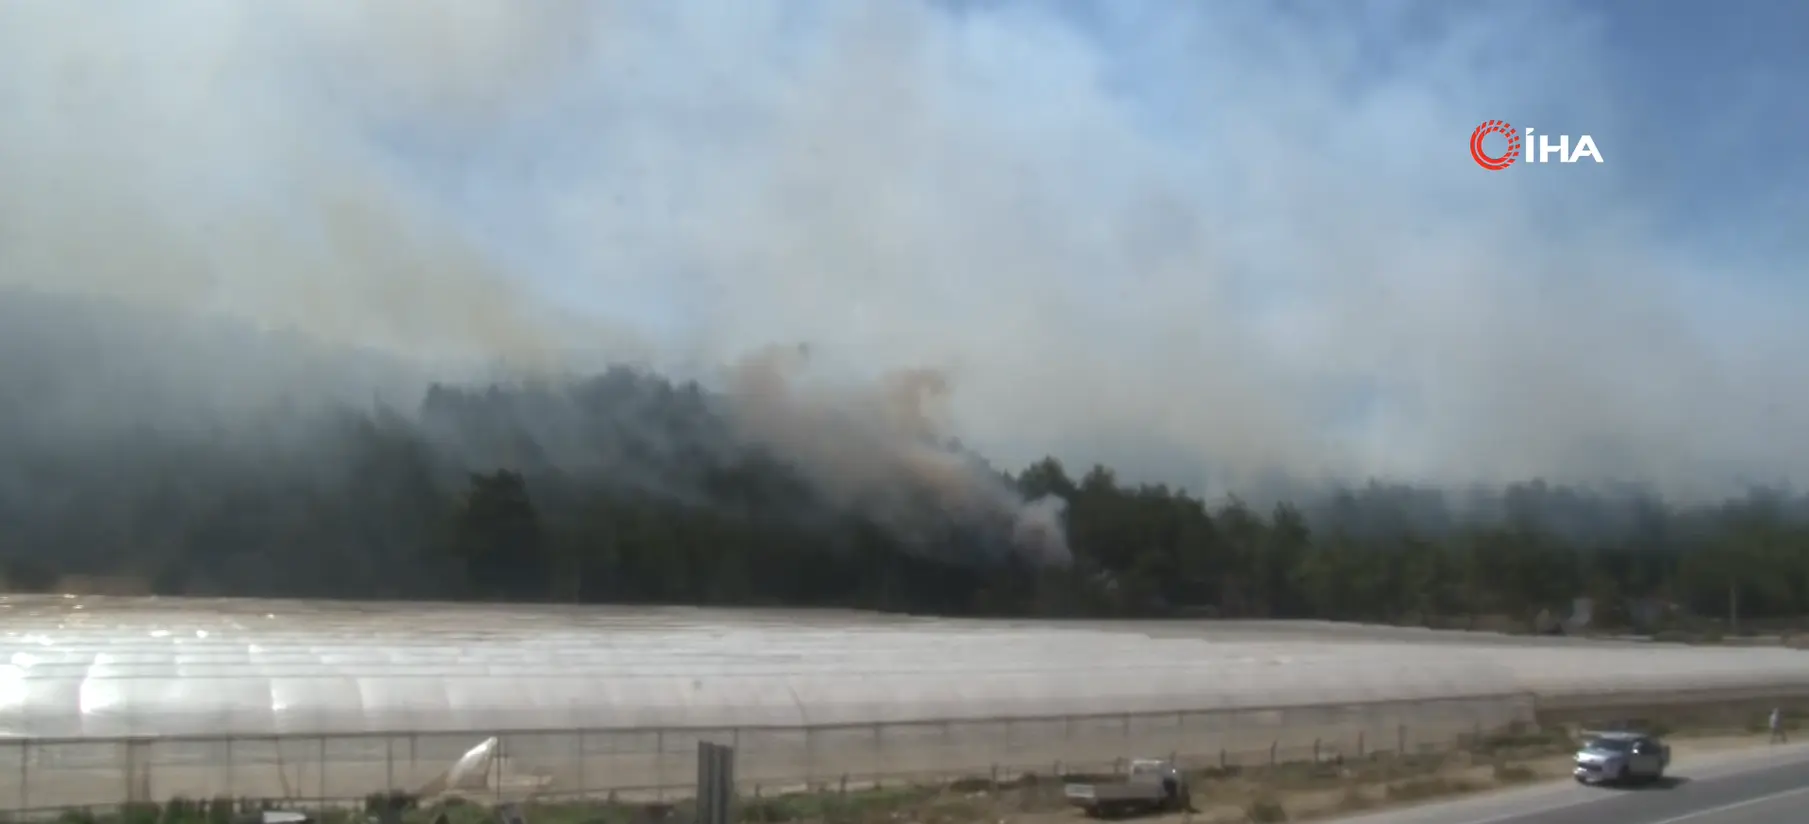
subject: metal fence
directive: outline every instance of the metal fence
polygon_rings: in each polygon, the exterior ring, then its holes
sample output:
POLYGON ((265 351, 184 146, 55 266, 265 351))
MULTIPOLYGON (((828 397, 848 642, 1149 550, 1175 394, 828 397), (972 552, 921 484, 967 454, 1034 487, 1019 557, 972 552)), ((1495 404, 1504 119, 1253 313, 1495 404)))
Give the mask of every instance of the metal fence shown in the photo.
POLYGON ((1530 696, 1505 695, 1485 698, 1152 714, 1098 715, 779 728, 671 729, 594 729, 563 731, 487 731, 267 737, 0 740, 0 811, 28 812, 184 797, 268 798, 308 804, 352 803, 376 792, 427 787, 470 750, 495 737, 494 764, 485 768, 483 789, 463 795, 504 800, 614 795, 625 800, 688 796, 695 777, 698 741, 730 744, 738 751, 736 783, 742 793, 771 794, 829 785, 923 782, 977 776, 1100 770, 1128 756, 1173 756, 1188 764, 1247 764, 1448 748, 1463 737, 1533 720, 1534 705, 1530 696))

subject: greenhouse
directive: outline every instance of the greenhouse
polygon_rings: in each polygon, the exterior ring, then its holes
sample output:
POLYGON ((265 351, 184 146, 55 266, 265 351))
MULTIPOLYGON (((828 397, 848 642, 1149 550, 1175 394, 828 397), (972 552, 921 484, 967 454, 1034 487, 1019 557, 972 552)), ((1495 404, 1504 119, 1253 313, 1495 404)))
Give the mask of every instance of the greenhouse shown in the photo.
POLYGON ((360 605, 224 600, 11 597, 1 601, 0 732, 15 737, 258 735, 463 730, 754 728, 1179 712, 1521 695, 1555 696, 1634 688, 1668 690, 1809 686, 1809 655, 1787 650, 1614 644, 1274 622, 991 622, 879 616, 860 613, 421 605, 360 605))

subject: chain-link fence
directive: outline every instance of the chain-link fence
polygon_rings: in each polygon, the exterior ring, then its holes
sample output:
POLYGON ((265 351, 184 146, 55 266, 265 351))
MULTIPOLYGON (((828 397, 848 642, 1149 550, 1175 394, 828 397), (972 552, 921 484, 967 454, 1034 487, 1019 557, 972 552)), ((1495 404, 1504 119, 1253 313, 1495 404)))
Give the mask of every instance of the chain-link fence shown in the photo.
POLYGON ((1445 749, 1470 735, 1533 720, 1533 699, 1523 695, 1465 699, 1153 714, 1076 716, 781 728, 664 729, 593 729, 569 731, 487 731, 316 736, 124 739, 22 739, 0 742, 0 810, 31 811, 188 797, 266 798, 313 804, 349 803, 392 788, 411 792, 431 785, 465 754, 493 739, 477 796, 560 798, 587 796, 658 799, 687 795, 695 778, 698 740, 732 744, 738 753, 736 782, 744 792, 770 794, 827 785, 921 782, 964 777, 1102 770, 1129 756, 1175 757, 1188 764, 1246 764, 1445 749))

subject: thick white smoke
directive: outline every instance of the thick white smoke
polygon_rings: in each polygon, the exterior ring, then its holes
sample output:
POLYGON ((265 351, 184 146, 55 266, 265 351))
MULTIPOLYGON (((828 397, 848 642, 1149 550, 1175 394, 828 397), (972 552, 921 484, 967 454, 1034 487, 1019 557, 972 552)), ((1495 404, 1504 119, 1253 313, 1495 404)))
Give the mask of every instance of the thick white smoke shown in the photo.
MULTIPOLYGON (((744 385, 746 427, 864 495, 891 469, 942 478, 971 506, 1019 506, 949 453, 919 445, 955 435, 1006 466, 1052 453, 1194 488, 1272 470, 1307 478, 1395 477, 1442 482, 1611 476, 1697 489, 1732 479, 1809 476, 1809 397, 1799 291, 1776 277, 1804 259, 1690 243, 1736 226, 1749 247, 1801 212, 1719 210, 1690 232, 1668 230, 1650 205, 1662 170, 1638 165, 1638 140, 1657 140, 1609 77, 1605 30, 1583 10, 1355 4, 1312 15, 1261 4, 833 2, 239 2, 203 0, 90 9, 75 4, 11 3, 0 11, 0 281, 222 313, 432 361, 490 359, 537 370, 610 360, 723 365, 783 341, 810 340, 837 357, 830 390, 744 385), (1593 132, 1611 161, 1602 167, 1482 174, 1464 160, 1464 137, 1478 120, 1534 111, 1550 131, 1593 132), (932 439, 892 413, 890 375, 914 375, 904 396, 944 395, 932 439)), ((1762 113, 1732 108, 1666 120, 1665 142, 1693 122, 1736 135, 1762 113)), ((1021 509, 1027 522, 1054 523, 1047 504, 1021 509)), ((207 383, 206 362, 170 379, 207 383)))
POLYGON ((947 376, 930 370, 910 370, 883 376, 878 383, 837 384, 812 371, 809 346, 773 347, 742 360, 729 371, 727 382, 733 417, 746 439, 769 447, 796 462, 836 504, 864 509, 906 531, 921 513, 913 507, 917 495, 931 494, 935 508, 965 522, 1003 521, 1010 524, 1015 550, 1041 562, 1064 565, 1070 561, 1059 499, 1024 500, 1000 475, 950 443, 941 407, 949 388, 947 376))

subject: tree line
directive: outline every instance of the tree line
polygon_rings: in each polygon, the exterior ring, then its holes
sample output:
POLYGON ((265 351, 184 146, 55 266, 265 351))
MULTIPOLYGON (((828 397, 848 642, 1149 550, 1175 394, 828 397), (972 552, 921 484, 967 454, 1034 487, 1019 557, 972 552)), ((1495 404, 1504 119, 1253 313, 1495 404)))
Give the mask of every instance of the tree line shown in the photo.
POLYGON ((627 368, 556 384, 428 388, 419 403, 278 403, 211 416, 171 410, 167 374, 119 367, 131 344, 84 362, 72 354, 118 323, 76 327, 22 310, 0 330, 0 585, 17 591, 101 587, 161 594, 849 607, 924 613, 1049 616, 1209 615, 1452 624, 1493 617, 1526 627, 1542 612, 1562 614, 1577 596, 1595 599, 1598 623, 1624 624, 1653 610, 1704 617, 1739 613, 1757 622, 1809 614, 1809 497, 1761 489, 1717 504, 1678 505, 1636 488, 1585 489, 1534 481, 1493 490, 1449 491, 1378 482, 1247 502, 1124 480, 1109 467, 1070 467, 1051 457, 997 479, 1025 499, 1060 498, 1072 564, 1047 566, 1011 551, 1011 524, 942 510, 935 495, 898 481, 911 529, 829 494, 781 453, 738 439, 720 397, 697 385, 627 368), (85 380, 107 371, 157 378, 96 404, 85 380), (58 350, 44 336, 8 342, 33 322, 66 336, 58 350))
POLYGON ((164 594, 856 607, 926 613, 1060 616, 1197 614, 1428 623, 1502 615, 1518 621, 1592 596, 1601 622, 1626 621, 1631 598, 1699 615, 1724 615, 1733 598, 1752 619, 1809 613, 1809 535, 1800 498, 1761 492, 1711 507, 1681 508, 1639 495, 1613 496, 1533 482, 1495 492, 1489 511, 1455 515, 1437 492, 1375 483, 1296 503, 1208 502, 1177 488, 1123 482, 1106 466, 1073 471, 1052 457, 1004 478, 1025 497, 1060 497, 1074 562, 1056 567, 985 549, 991 526, 953 521, 936 525, 930 552, 856 510, 835 511, 780 457, 755 448, 723 449, 724 436, 683 431, 712 425, 704 390, 625 370, 593 380, 578 392, 606 428, 587 441, 589 460, 564 461, 519 422, 525 389, 433 389, 419 415, 341 410, 326 421, 293 422, 309 431, 301 446, 254 446, 219 436, 137 432, 83 451, 16 446, 9 494, 0 497, 6 580, 13 589, 51 589, 73 577, 132 582, 164 594), (642 410, 634 426, 623 426, 614 406, 627 403, 642 410))

